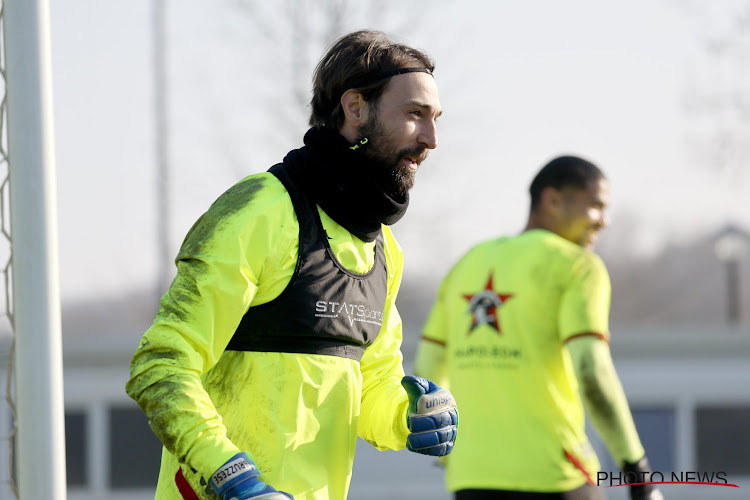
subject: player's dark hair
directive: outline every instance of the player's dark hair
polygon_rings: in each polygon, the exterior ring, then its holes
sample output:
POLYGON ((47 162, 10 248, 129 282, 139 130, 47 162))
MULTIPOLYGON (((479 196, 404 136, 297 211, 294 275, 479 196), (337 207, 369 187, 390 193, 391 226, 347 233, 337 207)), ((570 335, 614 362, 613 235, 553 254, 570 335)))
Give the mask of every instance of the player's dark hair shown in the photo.
POLYGON ((341 97, 348 90, 355 89, 372 105, 376 105, 389 79, 404 68, 419 68, 431 74, 435 66, 430 56, 419 50, 394 41, 381 31, 362 30, 345 35, 333 43, 316 67, 313 77, 313 95, 311 101, 311 114, 309 122, 311 126, 326 126, 338 129, 344 124, 344 114, 340 104, 341 97))
POLYGON ((573 156, 562 156, 552 160, 543 167, 534 178, 530 186, 529 191, 531 198, 531 211, 535 210, 539 205, 542 191, 549 186, 559 190, 569 187, 582 190, 586 189, 593 183, 605 177, 604 173, 592 163, 579 157, 573 156))

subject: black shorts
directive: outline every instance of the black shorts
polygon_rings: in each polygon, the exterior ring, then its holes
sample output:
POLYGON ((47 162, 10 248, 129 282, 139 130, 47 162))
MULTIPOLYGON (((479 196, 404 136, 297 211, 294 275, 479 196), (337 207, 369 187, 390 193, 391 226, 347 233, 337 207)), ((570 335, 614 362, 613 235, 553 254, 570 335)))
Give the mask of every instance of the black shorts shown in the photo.
POLYGON ((497 490, 462 490, 455 492, 454 496, 455 500, 605 500, 606 498, 602 491, 594 485, 585 484, 580 487, 570 491, 550 493, 497 490))

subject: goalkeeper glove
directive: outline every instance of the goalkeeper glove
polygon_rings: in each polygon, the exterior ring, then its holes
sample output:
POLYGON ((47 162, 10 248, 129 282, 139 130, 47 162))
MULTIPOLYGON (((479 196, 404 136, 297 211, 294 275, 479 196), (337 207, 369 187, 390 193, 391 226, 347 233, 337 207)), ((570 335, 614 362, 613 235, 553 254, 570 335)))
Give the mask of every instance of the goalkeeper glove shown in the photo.
POLYGON ((239 453, 231 458, 212 475, 209 481, 209 485, 222 500, 244 500, 248 499, 259 500, 293 500, 292 496, 286 493, 278 491, 259 479, 260 472, 254 462, 244 453, 239 453))
POLYGON ((647 482, 647 477, 650 477, 651 468, 645 456, 636 462, 624 462, 622 469, 625 476, 625 482, 630 485, 630 500, 664 500, 661 493, 653 484, 630 484, 632 483, 642 483, 647 482))
POLYGON ((405 376, 401 382, 409 397, 409 408, 407 418, 407 425, 410 432, 407 438, 407 447, 410 451, 427 455, 438 456, 448 455, 452 451, 457 433, 458 413, 455 400, 449 391, 424 378, 411 376, 405 376))

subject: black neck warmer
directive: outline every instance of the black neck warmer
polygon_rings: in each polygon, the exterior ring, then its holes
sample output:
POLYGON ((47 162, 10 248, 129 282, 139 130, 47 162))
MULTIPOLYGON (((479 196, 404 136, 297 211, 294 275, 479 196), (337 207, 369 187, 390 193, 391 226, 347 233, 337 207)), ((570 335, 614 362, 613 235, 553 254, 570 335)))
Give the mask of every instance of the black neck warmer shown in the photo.
POLYGON ((408 206, 410 196, 386 192, 383 167, 370 161, 363 152, 361 147, 351 150, 352 145, 336 130, 329 130, 325 128, 311 128, 304 136, 304 149, 290 152, 290 158, 305 150, 309 159, 305 167, 306 189, 309 196, 335 221, 363 241, 373 242, 381 230, 381 224, 392 225, 402 218, 408 206))

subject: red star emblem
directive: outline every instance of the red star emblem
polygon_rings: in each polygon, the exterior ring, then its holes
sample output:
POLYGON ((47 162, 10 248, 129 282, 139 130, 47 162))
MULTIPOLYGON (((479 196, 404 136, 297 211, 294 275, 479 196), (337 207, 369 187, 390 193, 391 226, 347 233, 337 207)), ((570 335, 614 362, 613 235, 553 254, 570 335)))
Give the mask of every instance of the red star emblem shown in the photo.
POLYGON ((479 292, 471 295, 466 294, 462 296, 469 301, 469 307, 468 312, 472 314, 472 321, 469 333, 477 327, 481 325, 486 324, 492 327, 499 333, 502 333, 497 315, 497 308, 501 306, 507 300, 513 296, 510 294, 499 294, 494 291, 492 274, 490 274, 485 288, 479 292))

